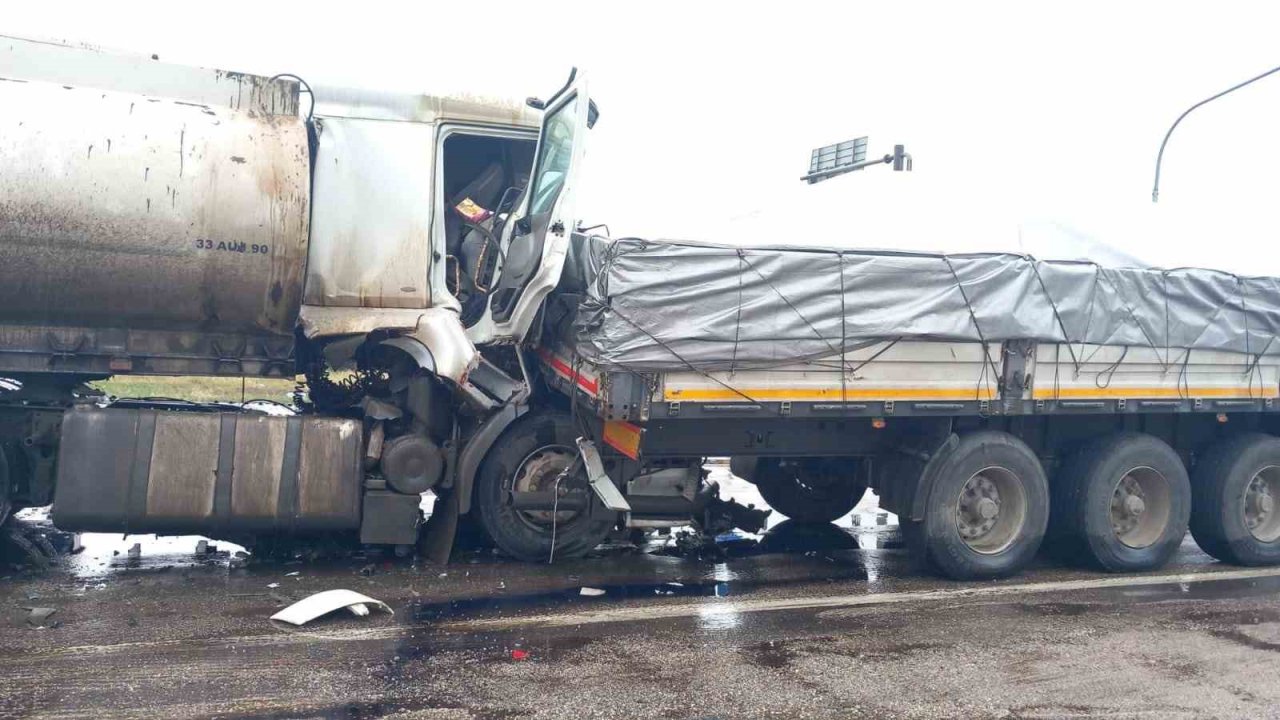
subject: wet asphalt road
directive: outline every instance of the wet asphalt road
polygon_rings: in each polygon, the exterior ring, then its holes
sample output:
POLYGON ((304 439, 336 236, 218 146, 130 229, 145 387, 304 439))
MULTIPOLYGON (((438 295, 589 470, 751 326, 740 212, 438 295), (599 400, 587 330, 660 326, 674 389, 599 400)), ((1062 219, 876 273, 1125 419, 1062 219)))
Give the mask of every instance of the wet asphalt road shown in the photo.
POLYGON ((1022 717, 1280 717, 1280 569, 1246 570, 1215 564, 1188 540, 1174 564, 1157 574, 1118 578, 1044 561, 1021 577, 993 583, 954 583, 930 577, 913 568, 890 528, 863 528, 862 544, 890 548, 852 549, 852 529, 807 530, 784 524, 764 551, 724 560, 683 558, 623 551, 549 568, 476 555, 447 567, 358 558, 229 568, 225 558, 196 559, 189 539, 147 544, 140 560, 126 557, 133 540, 101 539, 54 570, 10 576, 0 586, 0 604, 9 614, 0 630, 0 715, 19 717, 453 718, 1022 717), (283 602, 340 586, 389 602, 395 616, 335 617, 298 630, 267 620, 283 602), (31 627, 22 606, 57 607, 46 628, 31 627), (582 586, 604 589, 603 597, 582 597, 582 586))

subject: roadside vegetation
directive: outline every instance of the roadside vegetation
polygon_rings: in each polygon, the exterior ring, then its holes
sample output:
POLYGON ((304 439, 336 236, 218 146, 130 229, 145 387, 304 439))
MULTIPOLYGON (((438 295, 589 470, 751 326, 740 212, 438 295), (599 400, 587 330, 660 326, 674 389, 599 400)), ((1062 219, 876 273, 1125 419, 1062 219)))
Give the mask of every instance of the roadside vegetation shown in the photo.
POLYGON ((242 400, 266 399, 287 404, 291 403, 295 380, 289 379, 214 377, 163 377, 141 376, 117 376, 92 384, 112 396, 136 398, 167 398, 201 402, 227 401, 238 402, 242 400))

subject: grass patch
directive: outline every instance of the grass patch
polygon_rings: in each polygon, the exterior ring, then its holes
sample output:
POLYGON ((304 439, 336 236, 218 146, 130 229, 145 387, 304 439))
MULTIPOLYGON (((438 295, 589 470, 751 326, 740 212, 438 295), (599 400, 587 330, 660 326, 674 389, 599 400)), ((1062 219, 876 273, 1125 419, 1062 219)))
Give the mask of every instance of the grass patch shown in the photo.
POLYGON ((295 381, 290 379, 215 377, 115 376, 107 380, 96 382, 92 385, 115 397, 137 398, 169 398, 199 402, 241 402, 243 381, 243 399, 266 399, 291 405, 295 381))

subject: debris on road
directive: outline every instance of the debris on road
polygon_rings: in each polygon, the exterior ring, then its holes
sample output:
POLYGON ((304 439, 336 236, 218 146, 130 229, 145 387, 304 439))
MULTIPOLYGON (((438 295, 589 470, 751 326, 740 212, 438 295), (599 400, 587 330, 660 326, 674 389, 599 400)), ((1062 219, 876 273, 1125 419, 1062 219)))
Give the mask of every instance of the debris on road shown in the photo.
POLYGON ((580 595, 586 597, 598 597, 606 595, 606 590, 598 588, 588 587, 582 587, 580 590, 580 595))
POLYGON ((28 565, 41 569, 46 569, 53 563, 57 555, 56 551, 46 538, 38 532, 27 531, 17 523, 8 523, 0 537, 0 557, 15 556, 16 565, 28 565))
POLYGON ((317 593, 301 600, 273 615, 270 619, 284 622, 299 626, 340 609, 345 608, 358 617, 370 615, 369 607, 374 606, 390 614, 395 612, 385 603, 357 592, 344 589, 336 589, 317 593))
POLYGON ((29 625, 36 627, 44 626, 50 617, 57 612, 57 608, 45 607, 27 607, 22 608, 28 612, 26 620, 29 625))

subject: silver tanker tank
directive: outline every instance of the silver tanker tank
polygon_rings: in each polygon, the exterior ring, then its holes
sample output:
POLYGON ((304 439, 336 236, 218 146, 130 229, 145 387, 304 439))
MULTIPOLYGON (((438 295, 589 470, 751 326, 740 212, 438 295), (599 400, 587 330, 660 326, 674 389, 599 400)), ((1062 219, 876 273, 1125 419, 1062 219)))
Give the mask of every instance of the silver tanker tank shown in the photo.
POLYGON ((0 359, 0 369, 23 371, 256 372, 284 370, 301 301, 308 242, 310 158, 306 125, 298 116, 298 88, 296 82, 164 64, 81 49, 4 38, 0 40, 0 346, 28 350, 0 359))

